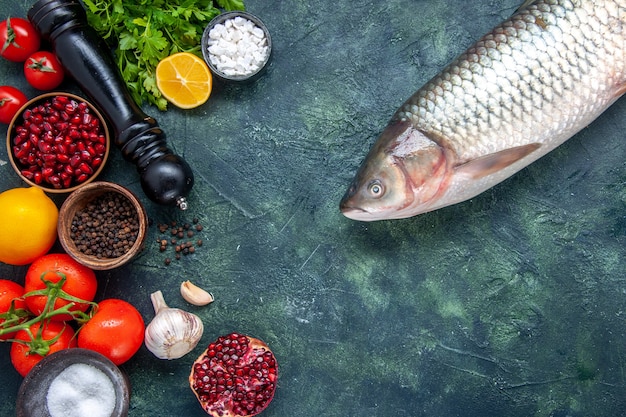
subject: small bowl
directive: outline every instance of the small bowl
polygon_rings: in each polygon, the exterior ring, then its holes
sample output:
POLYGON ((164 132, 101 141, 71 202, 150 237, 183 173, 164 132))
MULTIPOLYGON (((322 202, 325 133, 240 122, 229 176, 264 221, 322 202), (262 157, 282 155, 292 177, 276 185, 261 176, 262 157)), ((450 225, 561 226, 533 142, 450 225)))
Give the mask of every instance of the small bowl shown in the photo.
POLYGON ((272 51, 272 43, 269 31, 264 23, 257 17, 249 13, 241 11, 232 11, 220 14, 210 21, 204 31, 201 41, 202 53, 205 61, 216 78, 227 83, 243 83, 255 81, 261 76, 269 63, 272 51), (256 65, 254 69, 244 74, 234 74, 226 73, 220 69, 215 56, 222 57, 228 54, 213 55, 209 51, 209 47, 210 33, 217 25, 221 25, 238 17, 245 19, 263 31, 267 52, 264 57, 263 61, 256 65))
POLYGON ((58 235, 60 243, 66 252, 78 262, 95 270, 106 270, 115 268, 127 263, 142 251, 147 236, 148 218, 144 207, 134 193, 122 186, 111 182, 97 181, 80 187, 69 195, 60 208, 58 224, 58 235), (72 229, 74 216, 95 199, 108 192, 116 193, 126 198, 130 203, 137 216, 138 224, 137 235, 133 244, 124 254, 116 257, 101 257, 91 254, 87 254, 82 251, 72 237, 72 229))
MULTIPOLYGON (((91 369, 90 374, 96 375, 101 382, 107 385, 107 389, 112 388, 115 396, 114 402, 109 404, 112 408, 111 417, 124 417, 128 415, 130 392, 130 384, 128 379, 115 364, 103 355, 94 351, 80 348, 70 348, 53 353, 47 356, 34 366, 26 376, 19 388, 16 405, 16 417, 52 417, 54 410, 51 411, 48 405, 48 394, 59 385, 61 381, 55 381, 57 377, 65 378, 70 377, 73 370, 82 369, 91 369), (88 365, 91 367, 77 366, 72 365, 88 365), (107 384, 106 379, 112 384, 107 384)), ((74 388, 79 390, 82 384, 94 384, 94 380, 82 380, 74 388)), ((50 407, 54 408, 54 398, 50 398, 50 407)))
POLYGON ((60 92, 53 92, 40 95, 28 101, 14 116, 7 130, 7 152, 11 164, 13 168, 23 181, 32 186, 38 187, 49 193, 69 193, 86 184, 93 181, 102 171, 107 161, 110 148, 110 139, 107 125, 101 113, 90 103, 82 97, 70 93, 60 92), (36 135, 40 138, 38 144, 31 143, 25 137, 16 144, 18 135, 17 131, 24 123, 24 115, 27 110, 52 102, 55 97, 64 97, 75 103, 86 103, 89 113, 99 121, 100 126, 98 132, 105 137, 102 143, 90 143, 91 147, 86 147, 87 141, 76 138, 71 138, 69 130, 53 122, 36 135), (63 175, 57 166, 52 169, 59 181, 57 186, 45 181, 42 174, 43 168, 38 165, 44 163, 45 158, 55 158, 47 163, 51 165, 62 165, 63 175), (86 179, 78 180, 79 172, 84 161, 92 172, 85 172, 86 179), (25 146, 17 151, 23 153, 23 158, 31 158, 32 162, 24 162, 16 154, 16 147, 25 146), (80 156, 81 148, 91 154, 89 159, 84 155, 80 156), (95 168, 92 164, 96 157, 100 158, 100 162, 95 168), (27 176, 23 173, 31 168, 39 173, 32 172, 27 176), (59 154, 58 149, 61 145, 64 149, 64 153, 59 154), (48 141, 44 140, 45 135, 49 135, 48 141), (66 175, 71 179, 60 179, 66 175), (105 150, 99 149, 103 144, 105 150), (72 153, 71 147, 76 147, 72 153), (65 156, 60 160, 60 154, 65 156), (57 141, 63 141, 60 145, 57 141))

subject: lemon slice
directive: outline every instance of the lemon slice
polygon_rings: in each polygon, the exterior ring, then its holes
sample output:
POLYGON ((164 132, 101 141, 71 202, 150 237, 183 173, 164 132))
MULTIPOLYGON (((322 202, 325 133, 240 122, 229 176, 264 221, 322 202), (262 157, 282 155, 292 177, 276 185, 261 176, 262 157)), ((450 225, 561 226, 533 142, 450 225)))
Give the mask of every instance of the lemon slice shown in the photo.
POLYGON ((192 53, 184 52, 180 52, 171 55, 160 61, 156 69, 156 83, 163 96, 170 102, 176 106, 183 109, 189 109, 197 107, 205 103, 208 99, 212 90, 212 75, 206 63, 200 58, 192 53))

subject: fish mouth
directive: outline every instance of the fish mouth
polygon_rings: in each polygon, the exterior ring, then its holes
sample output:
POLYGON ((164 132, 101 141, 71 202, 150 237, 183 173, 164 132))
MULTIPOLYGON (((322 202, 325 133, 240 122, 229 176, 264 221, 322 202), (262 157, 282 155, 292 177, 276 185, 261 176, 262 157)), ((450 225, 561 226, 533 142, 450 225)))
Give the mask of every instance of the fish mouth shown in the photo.
POLYGON ((358 208, 341 206, 340 209, 343 215, 348 218, 353 220, 362 221, 370 221, 375 220, 372 215, 372 214, 365 210, 358 208))
POLYGON ((350 206, 345 202, 342 201, 340 204, 340 210, 343 215, 348 218, 352 220, 369 222, 374 221, 381 220, 385 220, 389 218, 388 216, 383 213, 371 212, 359 207, 350 206))

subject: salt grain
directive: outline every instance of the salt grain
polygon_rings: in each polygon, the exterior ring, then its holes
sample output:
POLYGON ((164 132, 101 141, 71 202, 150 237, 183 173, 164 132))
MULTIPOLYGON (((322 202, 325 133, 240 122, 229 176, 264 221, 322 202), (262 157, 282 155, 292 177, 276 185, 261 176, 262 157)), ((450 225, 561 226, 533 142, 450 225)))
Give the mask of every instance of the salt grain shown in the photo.
POLYGON ((237 16, 214 26, 209 33, 208 48, 210 62, 226 76, 245 76, 255 73, 263 66, 270 52, 265 32, 251 21, 245 18, 237 16))
POLYGON ((71 365, 61 372, 51 383, 47 393, 47 407, 51 417, 110 417, 115 407, 116 397, 114 385, 108 376, 99 369, 91 365, 80 363, 71 365))

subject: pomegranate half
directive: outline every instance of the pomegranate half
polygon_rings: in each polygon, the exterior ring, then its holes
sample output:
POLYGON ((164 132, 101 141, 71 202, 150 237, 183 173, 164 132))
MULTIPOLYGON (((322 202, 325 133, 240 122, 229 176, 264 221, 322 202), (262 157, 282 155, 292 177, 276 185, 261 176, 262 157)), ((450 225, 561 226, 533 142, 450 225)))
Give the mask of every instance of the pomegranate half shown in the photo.
POLYGON ((214 417, 253 416, 258 414, 266 408, 273 398, 276 387, 278 372, 276 359, 267 345, 259 339, 235 333, 219 337, 215 342, 212 342, 193 364, 189 380, 191 388, 205 411, 214 417))

